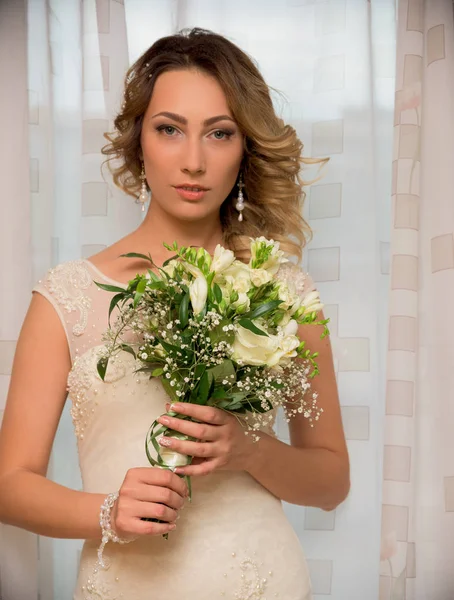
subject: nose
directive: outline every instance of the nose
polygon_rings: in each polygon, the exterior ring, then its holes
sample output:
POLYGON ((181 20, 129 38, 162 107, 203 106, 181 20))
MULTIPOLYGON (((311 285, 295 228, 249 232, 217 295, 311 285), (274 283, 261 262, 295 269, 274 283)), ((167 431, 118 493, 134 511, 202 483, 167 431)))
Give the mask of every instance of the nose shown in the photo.
POLYGON ((181 169, 184 173, 191 174, 197 174, 204 173, 206 169, 203 142, 197 137, 193 137, 187 136, 187 142, 183 147, 183 154, 181 163, 182 165, 181 169))

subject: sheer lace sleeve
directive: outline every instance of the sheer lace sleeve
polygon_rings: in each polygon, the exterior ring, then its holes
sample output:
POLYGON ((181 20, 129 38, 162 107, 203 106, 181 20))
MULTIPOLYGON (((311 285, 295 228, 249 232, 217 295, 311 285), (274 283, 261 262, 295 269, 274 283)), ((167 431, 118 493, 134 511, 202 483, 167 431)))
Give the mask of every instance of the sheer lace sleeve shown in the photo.
POLYGON ((291 287, 293 287, 295 292, 303 299, 307 294, 316 289, 315 284, 311 276, 300 267, 290 262, 281 265, 277 275, 278 278, 286 283, 291 287))
POLYGON ((78 352, 88 326, 89 316, 93 302, 93 279, 84 260, 75 260, 62 263, 48 270, 43 279, 37 282, 31 291, 40 293, 51 303, 60 318, 66 334, 72 361, 78 352))

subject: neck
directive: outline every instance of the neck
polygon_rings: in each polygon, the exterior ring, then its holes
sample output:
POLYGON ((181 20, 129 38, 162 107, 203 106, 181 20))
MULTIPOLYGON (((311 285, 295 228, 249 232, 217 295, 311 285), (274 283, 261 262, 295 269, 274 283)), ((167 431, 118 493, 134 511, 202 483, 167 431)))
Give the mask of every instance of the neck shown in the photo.
POLYGON ((157 206, 151 205, 143 222, 136 231, 140 240, 139 244, 153 255, 168 254, 167 250, 163 247, 163 242, 172 245, 175 240, 179 246, 202 246, 212 255, 217 244, 222 244, 223 236, 219 213, 209 215, 196 221, 182 221, 164 212, 157 206))

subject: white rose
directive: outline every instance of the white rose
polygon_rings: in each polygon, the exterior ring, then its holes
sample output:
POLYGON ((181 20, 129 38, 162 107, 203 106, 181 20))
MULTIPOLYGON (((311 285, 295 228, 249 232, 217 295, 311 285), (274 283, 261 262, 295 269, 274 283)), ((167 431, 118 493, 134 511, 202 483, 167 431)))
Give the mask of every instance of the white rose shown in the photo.
POLYGON ((290 335, 281 339, 280 342, 279 347, 268 362, 267 364, 271 367, 277 367, 281 364, 287 364, 293 357, 297 356, 297 349, 300 343, 300 341, 298 337, 294 335, 290 335))
POLYGON ((230 284, 233 289, 239 293, 245 293, 249 291, 251 287, 251 269, 245 264, 240 261, 236 261, 224 270, 222 274, 226 281, 230 284))
POLYGON ((233 352, 232 356, 233 360, 241 360, 244 364, 248 364, 257 366, 262 365, 266 365, 270 367, 277 367, 278 363, 288 362, 289 359, 297 355, 296 350, 301 342, 296 335, 289 335, 282 337, 271 335, 267 337, 258 335, 238 325, 237 331, 233 345, 233 352))
POLYGON ((233 352, 232 356, 233 360, 240 360, 245 364, 254 365, 258 366, 268 364, 268 361, 272 359, 273 355, 279 347, 279 342, 278 337, 273 335, 265 336, 259 335, 241 326, 238 325, 233 346, 233 352))
POLYGON ((250 273, 250 277, 252 282, 254 286, 259 287, 267 283, 271 280, 272 276, 270 272, 261 268, 256 269, 252 269, 250 273))
POLYGON ((235 259, 235 256, 233 252, 224 248, 219 244, 218 244, 215 249, 210 269, 210 271, 214 272, 219 273, 223 271, 231 265, 235 259))

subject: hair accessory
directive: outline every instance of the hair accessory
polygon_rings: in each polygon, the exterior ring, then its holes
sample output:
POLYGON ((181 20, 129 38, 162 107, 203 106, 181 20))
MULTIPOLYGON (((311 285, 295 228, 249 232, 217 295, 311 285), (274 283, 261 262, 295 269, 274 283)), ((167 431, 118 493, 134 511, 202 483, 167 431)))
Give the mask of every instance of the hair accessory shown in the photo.
POLYGON ((236 204, 236 208, 239 213, 238 217, 238 221, 243 221, 243 215, 242 211, 244 210, 244 200, 243 193, 242 189, 245 187, 243 182, 242 179, 242 174, 240 174, 238 185, 239 190, 236 204))
POLYGON ((140 193, 136 200, 136 203, 141 205, 141 209, 143 213, 145 210, 145 205, 149 198, 148 191, 147 192, 146 178, 144 168, 144 164, 142 161, 142 169, 140 177, 141 181, 142 179, 141 189, 140 193))

